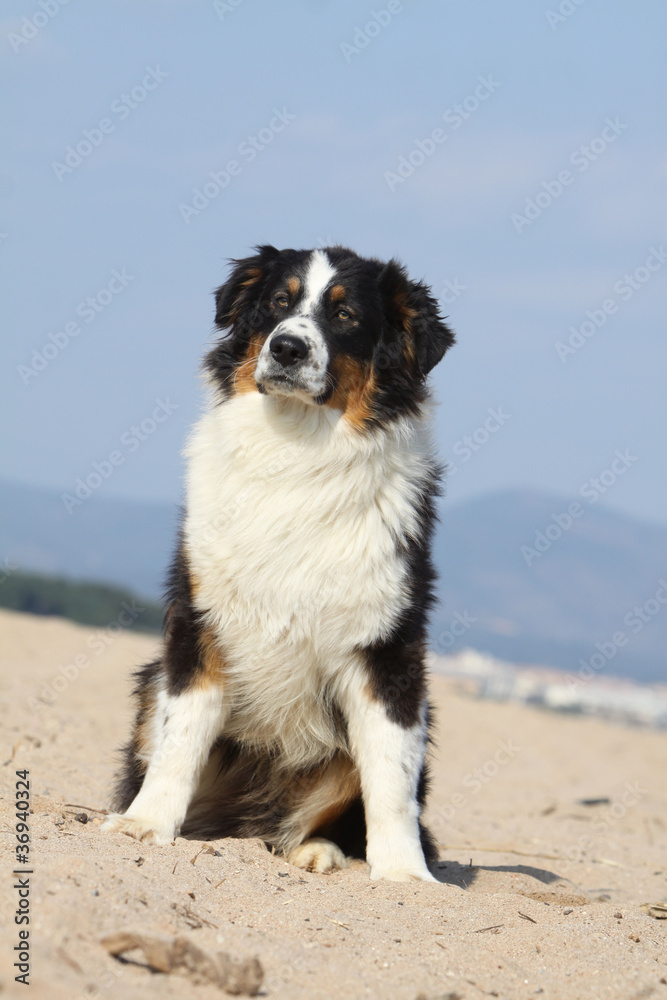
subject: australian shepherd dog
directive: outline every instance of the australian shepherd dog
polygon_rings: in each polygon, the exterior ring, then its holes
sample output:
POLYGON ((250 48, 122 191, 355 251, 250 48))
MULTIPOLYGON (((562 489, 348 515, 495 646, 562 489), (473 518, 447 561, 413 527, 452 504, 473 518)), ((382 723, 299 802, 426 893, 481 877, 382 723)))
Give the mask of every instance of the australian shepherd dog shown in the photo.
POLYGON ((228 281, 217 290, 215 322, 221 336, 204 361, 209 404, 188 440, 184 518, 170 575, 161 657, 137 672, 135 722, 105 830, 164 845, 180 834, 197 838, 259 837, 295 865, 320 873, 345 866, 349 857, 366 858, 371 879, 434 881, 429 866, 437 856, 434 841, 420 819, 426 796, 429 719, 425 664, 428 612, 433 600, 434 573, 429 552, 440 476, 429 430, 430 404, 427 376, 455 340, 426 285, 411 280, 398 262, 363 258, 341 247, 301 251, 260 246, 254 256, 234 262, 228 281))

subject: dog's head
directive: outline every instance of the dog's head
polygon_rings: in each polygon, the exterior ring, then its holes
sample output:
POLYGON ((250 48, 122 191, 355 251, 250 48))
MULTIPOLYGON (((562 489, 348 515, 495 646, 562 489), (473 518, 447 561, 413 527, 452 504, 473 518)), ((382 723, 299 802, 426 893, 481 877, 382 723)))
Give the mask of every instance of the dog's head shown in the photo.
POLYGON ((205 364, 223 396, 253 391, 273 396, 295 397, 310 405, 335 407, 357 426, 371 425, 401 413, 414 412, 425 397, 425 378, 455 340, 440 316, 436 302, 425 285, 410 280, 398 262, 361 258, 352 251, 339 247, 305 251, 281 250, 262 245, 255 256, 236 261, 228 281, 216 291, 216 326, 227 334, 208 356, 205 364))

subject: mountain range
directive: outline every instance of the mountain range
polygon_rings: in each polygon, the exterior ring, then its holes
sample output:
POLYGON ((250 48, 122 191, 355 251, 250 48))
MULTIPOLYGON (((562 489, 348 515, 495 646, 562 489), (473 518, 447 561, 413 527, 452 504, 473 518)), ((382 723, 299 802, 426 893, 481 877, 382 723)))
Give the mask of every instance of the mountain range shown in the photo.
MULTIPOLYGON (((434 560, 440 577, 439 600, 432 616, 431 645, 441 655, 470 647, 514 663, 556 667, 581 676, 622 676, 645 682, 667 681, 667 526, 640 521, 597 503, 523 490, 496 492, 457 504, 442 503, 434 544, 434 560)), ((129 587, 139 596, 158 598, 172 551, 179 512, 176 504, 139 502, 94 496, 73 507, 56 492, 0 481, 0 561, 0 577, 17 568, 77 579, 101 581, 129 587)))

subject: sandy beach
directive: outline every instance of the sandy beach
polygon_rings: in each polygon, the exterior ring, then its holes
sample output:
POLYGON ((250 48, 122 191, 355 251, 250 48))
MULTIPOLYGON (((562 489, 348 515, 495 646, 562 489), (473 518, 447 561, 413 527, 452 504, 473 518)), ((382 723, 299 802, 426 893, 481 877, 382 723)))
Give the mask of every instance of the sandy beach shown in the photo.
POLYGON ((439 884, 371 882, 362 862, 326 876, 294 869, 258 841, 221 840, 208 843, 182 839, 167 847, 146 846, 121 835, 100 835, 99 827, 108 803, 117 748, 130 732, 130 672, 155 653, 156 638, 88 629, 63 620, 2 612, 2 832, 3 842, 1 995, 53 1000, 169 997, 205 1000, 226 994, 185 974, 151 972, 138 951, 122 961, 106 953, 100 938, 118 931, 185 937, 208 952, 224 951, 238 959, 258 958, 265 975, 259 994, 281 1000, 329 998, 526 998, 540 995, 544 1000, 667 998, 667 921, 646 914, 641 905, 667 901, 667 736, 660 732, 466 697, 453 682, 434 675, 430 684, 439 722, 428 820, 440 843, 439 884), (15 860, 15 772, 26 769, 30 779, 30 992, 14 980, 17 892, 10 873, 15 860))

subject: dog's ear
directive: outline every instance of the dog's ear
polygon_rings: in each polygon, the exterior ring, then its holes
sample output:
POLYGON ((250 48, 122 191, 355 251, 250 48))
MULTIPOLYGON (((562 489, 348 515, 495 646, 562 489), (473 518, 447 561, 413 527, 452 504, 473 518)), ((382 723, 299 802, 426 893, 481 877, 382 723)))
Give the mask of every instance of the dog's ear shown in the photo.
POLYGON ((267 275, 269 266, 280 253, 274 246, 264 245, 254 248, 258 251, 254 256, 232 261, 233 267, 228 280, 215 291, 216 310, 215 322, 219 329, 224 330, 244 322, 249 323, 253 320, 248 310, 253 312, 257 304, 258 291, 267 275))
POLYGON ((413 361, 420 376, 425 377, 442 358, 446 351, 455 341, 454 333, 446 324, 440 314, 438 304, 425 283, 410 280, 404 268, 395 260, 391 260, 382 270, 378 280, 387 313, 402 333, 407 356, 413 361))

